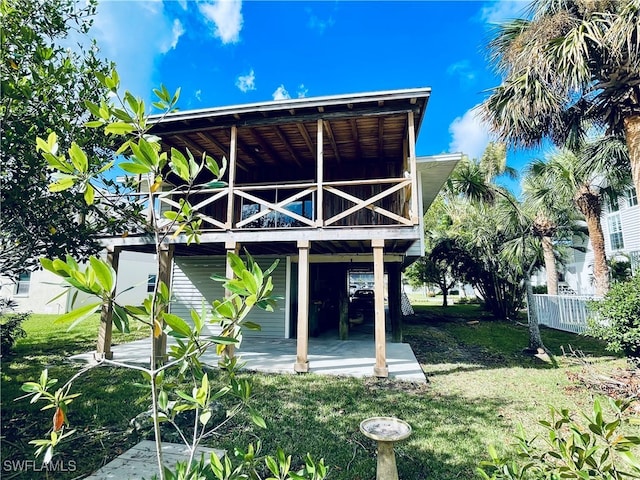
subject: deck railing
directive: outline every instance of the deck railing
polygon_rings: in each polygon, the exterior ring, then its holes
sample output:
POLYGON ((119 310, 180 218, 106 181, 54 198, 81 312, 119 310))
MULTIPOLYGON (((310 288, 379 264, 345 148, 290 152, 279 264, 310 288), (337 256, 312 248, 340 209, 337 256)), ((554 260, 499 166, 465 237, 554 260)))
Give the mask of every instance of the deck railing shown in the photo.
MULTIPOLYGON (((320 184, 312 181, 295 183, 238 185, 212 188, 202 187, 189 193, 194 196, 190 201, 193 211, 202 219, 202 230, 207 231, 221 231, 233 229, 278 228, 302 227, 309 228, 343 225, 349 216, 365 211, 373 212, 378 215, 358 215, 353 226, 376 225, 372 218, 387 219, 385 225, 402 225, 411 226, 417 224, 417 216, 412 216, 409 207, 412 180, 404 177, 345 181, 329 181, 320 184), (319 206, 319 198, 325 204, 319 206), (388 204, 382 206, 384 199, 388 204)), ((180 201, 188 191, 179 187, 154 193, 160 211, 172 210, 177 211, 181 208, 180 201)))
POLYGON ((587 303, 597 298, 589 295, 557 295, 535 294, 530 308, 534 308, 537 313, 539 324, 547 326, 551 328, 576 333, 583 333, 587 328, 589 318, 593 318, 595 314, 589 310, 587 303))

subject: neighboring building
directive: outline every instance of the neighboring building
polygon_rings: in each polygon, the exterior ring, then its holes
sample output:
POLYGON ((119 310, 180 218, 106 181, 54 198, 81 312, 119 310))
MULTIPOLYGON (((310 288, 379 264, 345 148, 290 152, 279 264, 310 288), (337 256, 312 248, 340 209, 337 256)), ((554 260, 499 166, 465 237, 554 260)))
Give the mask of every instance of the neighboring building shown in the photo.
MULTIPOLYGON (((348 310, 350 278, 371 278, 375 297, 375 322, 376 376, 387 376, 385 341, 385 276, 387 280, 389 324, 394 340, 401 341, 401 270, 423 254, 423 215, 462 155, 416 156, 416 141, 424 116, 431 89, 416 89, 299 99, 171 113, 151 130, 162 139, 163 150, 188 148, 195 156, 205 152, 217 159, 227 157, 226 186, 205 186, 213 179, 203 177, 191 201, 202 222, 201 243, 188 245, 185 235, 168 236, 161 253, 161 279, 171 285, 173 298, 171 312, 189 320, 189 311, 224 295, 221 284, 210 279, 211 274, 230 275, 225 260, 226 252, 247 249, 264 268, 279 259, 279 264, 273 273, 276 294, 282 298, 273 314, 254 309, 249 317, 263 328, 245 335, 297 339, 298 354, 295 371, 308 371, 307 350, 309 335, 332 330, 346 340, 349 328, 348 310)), ((124 251, 151 252, 155 247, 150 237, 133 233, 126 237, 116 237, 103 240, 114 258, 124 251)), ((166 186, 153 194, 163 210, 176 208, 183 193, 180 180, 169 175, 166 186)), ((111 356, 109 337, 98 348, 98 355, 111 356)))
MULTIPOLYGON (((603 210, 602 224, 605 241, 606 256, 608 260, 612 259, 629 261, 634 274, 640 274, 640 208, 635 190, 632 186, 614 202, 608 202, 603 210)), ((576 238, 575 243, 586 248, 586 252, 573 251, 571 261, 567 263, 564 271, 561 275, 559 286, 561 291, 582 295, 594 293, 592 269, 593 261, 593 251, 588 239, 581 240, 576 238)))
MULTIPOLYGON (((17 311, 22 312, 62 314, 70 310, 73 295, 63 285, 61 278, 45 270, 38 270, 21 274, 17 282, 0 277, 0 297, 11 299, 17 303, 17 311)), ((119 302, 125 305, 138 305, 148 294, 148 286, 152 279, 155 284, 155 274, 156 264, 154 260, 154 255, 135 252, 123 252, 120 261, 116 293, 122 292, 118 298, 119 302)), ((78 292, 76 299, 76 306, 81 305, 86 296, 78 292)))

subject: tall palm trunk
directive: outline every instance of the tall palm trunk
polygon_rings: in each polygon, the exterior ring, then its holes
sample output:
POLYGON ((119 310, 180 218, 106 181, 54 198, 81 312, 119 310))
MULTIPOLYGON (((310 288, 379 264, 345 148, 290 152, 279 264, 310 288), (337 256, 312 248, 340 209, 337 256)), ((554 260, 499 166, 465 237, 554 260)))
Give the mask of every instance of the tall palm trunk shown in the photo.
POLYGON ((575 199, 578 208, 585 217, 589 236, 594 255, 593 270, 595 289, 596 295, 603 296, 608 292, 610 286, 608 269, 606 261, 605 242, 600 218, 601 214, 601 204, 599 196, 590 190, 589 186, 582 186, 579 191, 575 199))
POLYGON ((640 197, 640 115, 636 115, 634 116, 626 117, 624 120, 624 126, 625 134, 631 167, 633 181, 635 186, 636 194, 640 197))
POLYGON ((541 240, 543 252, 545 268, 547 280, 547 293, 550 295, 558 295, 558 276, 553 245, 552 238, 548 236, 543 236, 541 240))

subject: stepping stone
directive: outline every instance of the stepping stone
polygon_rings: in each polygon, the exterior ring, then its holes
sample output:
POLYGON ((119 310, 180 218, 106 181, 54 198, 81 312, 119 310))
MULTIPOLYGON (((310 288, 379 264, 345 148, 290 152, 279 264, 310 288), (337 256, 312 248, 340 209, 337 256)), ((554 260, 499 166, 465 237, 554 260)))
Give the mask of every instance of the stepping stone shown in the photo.
MULTIPOLYGON (((85 479, 86 480, 139 480, 144 479, 149 480, 158 473, 155 445, 154 441, 145 440, 139 443, 116 458, 85 479)), ((183 444, 162 442, 163 460, 166 466, 173 467, 179 461, 187 461, 189 454, 187 447, 183 444)), ((196 449, 195 459, 199 460, 203 453, 207 462, 211 453, 215 453, 220 458, 224 455, 225 451, 201 446, 196 449)))

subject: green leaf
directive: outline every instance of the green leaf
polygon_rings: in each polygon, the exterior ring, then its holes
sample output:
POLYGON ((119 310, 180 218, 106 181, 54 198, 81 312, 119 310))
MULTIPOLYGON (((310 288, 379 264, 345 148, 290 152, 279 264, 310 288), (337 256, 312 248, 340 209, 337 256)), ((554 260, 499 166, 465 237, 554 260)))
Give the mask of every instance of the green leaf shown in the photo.
POLYGON ((69 175, 61 174, 56 182, 49 185, 49 191, 54 192, 58 192, 66 190, 73 187, 75 183, 75 176, 69 175))
POLYGON ((183 181, 189 181, 189 167, 188 162, 185 156, 178 150, 172 147, 171 150, 171 159, 170 166, 173 172, 180 177, 183 181))
POLYGON ((86 173, 88 169, 88 160, 86 155, 84 151, 73 141, 68 153, 72 163, 77 170, 83 173, 86 173))
POLYGON ((92 256, 88 260, 96 275, 96 278, 100 286, 107 292, 111 294, 115 288, 115 282, 116 272, 108 263, 96 257, 92 256))
POLYGON ((181 318, 176 315, 167 313, 163 313, 163 319, 172 330, 176 332, 185 337, 190 337, 192 333, 191 327, 181 318))
POLYGON ((252 422, 259 427, 265 429, 267 428, 265 421, 255 410, 251 408, 250 411, 249 409, 252 422))
POLYGON ((158 399, 158 406, 159 406, 161 410, 165 411, 167 410, 168 402, 168 395, 166 391, 163 390, 159 392, 158 399))
POLYGON ((122 122, 117 122, 109 124, 105 127, 105 133, 109 134, 120 135, 125 135, 130 133, 134 131, 134 127, 131 124, 122 122))
POLYGON ((85 189, 84 195, 84 199, 87 205, 91 205, 94 203, 95 195, 95 191, 92 185, 91 185, 87 183, 85 189))
POLYGON ((123 333, 130 333, 129 320, 127 313, 125 309, 118 305, 114 304, 113 307, 113 315, 112 319, 114 324, 118 330, 123 333))
POLYGON ((123 162, 118 165, 124 170, 129 173, 136 174, 146 174, 152 172, 152 168, 141 163, 135 162, 137 163, 131 162, 123 162))
POLYGON ((72 321, 76 324, 81 321, 85 319, 91 315, 96 312, 97 307, 99 307, 103 302, 95 302, 90 304, 80 307, 67 313, 62 315, 55 320, 54 323, 61 323, 72 322, 72 321))

